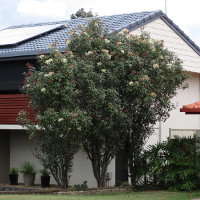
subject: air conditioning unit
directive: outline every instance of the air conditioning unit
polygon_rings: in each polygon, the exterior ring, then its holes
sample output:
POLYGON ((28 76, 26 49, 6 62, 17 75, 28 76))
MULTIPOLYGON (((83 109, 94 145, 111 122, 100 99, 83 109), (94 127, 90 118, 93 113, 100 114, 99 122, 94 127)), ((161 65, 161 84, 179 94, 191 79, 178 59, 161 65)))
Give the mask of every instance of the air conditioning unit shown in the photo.
POLYGON ((109 180, 112 178, 112 172, 106 172, 106 179, 109 180))

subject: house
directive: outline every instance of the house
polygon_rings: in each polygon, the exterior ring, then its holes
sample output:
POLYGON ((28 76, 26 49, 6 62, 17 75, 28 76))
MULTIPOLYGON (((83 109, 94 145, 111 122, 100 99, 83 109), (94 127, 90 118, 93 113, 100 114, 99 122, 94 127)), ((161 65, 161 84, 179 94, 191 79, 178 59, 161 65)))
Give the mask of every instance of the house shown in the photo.
MULTIPOLYGON (((19 109, 27 108, 27 99, 19 97, 19 87, 23 85, 24 73, 27 61, 37 67, 36 57, 38 53, 50 53, 49 45, 56 42, 56 48, 63 53, 66 46, 65 40, 69 37, 69 33, 73 28, 77 28, 79 24, 86 25, 88 20, 82 19, 69 20, 56 22, 15 26, 0 31, 0 138, 0 183, 4 183, 8 182, 8 172, 10 167, 18 167, 23 160, 34 162, 38 169, 42 168, 39 162, 32 154, 32 147, 25 130, 14 121, 19 109)), ((183 60, 183 67, 192 77, 188 80, 189 88, 183 91, 179 89, 177 96, 171 101, 178 102, 178 107, 170 113, 170 118, 165 122, 160 122, 155 128, 156 134, 149 138, 149 143, 155 143, 165 140, 169 135, 169 128, 190 129, 196 129, 200 128, 200 121, 199 116, 188 116, 179 112, 179 108, 183 105, 199 100, 200 95, 200 49, 180 28, 161 11, 154 11, 150 12, 145 12, 108 16, 100 17, 103 23, 107 24, 110 30, 118 32, 124 27, 134 34, 140 34, 141 28, 149 32, 152 38, 160 40, 164 40, 164 45, 170 50, 174 52, 179 58, 183 60)), ((71 178, 71 184, 79 184, 86 180, 89 187, 96 187, 96 182, 92 172, 92 168, 90 162, 84 152, 80 151, 75 157, 73 170, 71 178)), ((112 172, 112 178, 109 183, 110 187, 118 181, 122 181, 127 180, 127 170, 121 164, 126 161, 126 155, 120 154, 109 164, 108 172, 112 172)), ((39 174, 36 177, 36 183, 40 183, 39 174)), ((19 176, 19 182, 22 182, 22 176, 19 176)))

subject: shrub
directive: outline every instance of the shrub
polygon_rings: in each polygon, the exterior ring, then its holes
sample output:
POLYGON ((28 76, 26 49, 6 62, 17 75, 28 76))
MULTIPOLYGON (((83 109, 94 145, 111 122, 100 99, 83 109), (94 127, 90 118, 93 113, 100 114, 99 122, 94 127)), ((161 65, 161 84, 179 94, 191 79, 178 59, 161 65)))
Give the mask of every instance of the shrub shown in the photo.
POLYGON ((79 185, 81 184, 74 185, 74 186, 77 190, 85 188, 88 188, 87 183, 87 181, 84 181, 83 184, 79 185))
POLYGON ((44 176, 49 176, 50 174, 50 173, 47 169, 43 168, 45 169, 40 170, 41 175, 44 176))
POLYGON ((166 188, 171 191, 190 191, 198 187, 198 180, 200 168, 200 161, 199 144, 200 140, 196 137, 192 138, 181 138, 177 137, 174 139, 168 139, 167 141, 160 144, 149 146, 149 149, 141 157, 146 160, 147 167, 146 174, 145 174, 143 169, 143 176, 148 176, 148 183, 166 188))
POLYGON ((23 162, 21 165, 20 172, 24 174, 30 174, 28 175, 32 174, 36 174, 36 172, 35 165, 27 161, 23 162))
POLYGON ((19 170, 16 168, 10 168, 9 173, 10 174, 15 175, 13 174, 18 174, 19 170))

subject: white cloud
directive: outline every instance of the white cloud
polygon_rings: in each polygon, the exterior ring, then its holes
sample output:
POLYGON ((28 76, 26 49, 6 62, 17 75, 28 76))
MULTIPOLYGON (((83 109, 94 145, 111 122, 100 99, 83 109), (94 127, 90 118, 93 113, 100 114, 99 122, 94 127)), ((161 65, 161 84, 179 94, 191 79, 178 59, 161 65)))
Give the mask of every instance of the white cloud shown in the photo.
POLYGON ((188 28, 193 26, 197 26, 200 25, 200 19, 199 21, 200 15, 199 9, 200 7, 200 1, 198 0, 169 0, 167 1, 168 9, 168 16, 179 26, 184 28, 188 28))
POLYGON ((56 0, 46 0, 42 2, 38 0, 20 0, 20 1, 17 7, 17 11, 22 14, 28 15, 32 15, 44 17, 50 17, 55 18, 66 17, 67 13, 67 6, 64 1, 56 0))
MULTIPOLYGON (((125 0, 121 1, 111 0, 51 0, 4 0, 5 3, 1 6, 5 5, 9 1, 18 2, 17 9, 16 20, 14 19, 15 24, 20 22, 20 24, 27 23, 46 22, 44 21, 62 20, 69 19, 71 14, 76 12, 78 9, 83 8, 88 12, 91 8, 94 13, 98 13, 99 16, 119 14, 126 13, 131 13, 145 11, 151 11, 160 9, 165 11, 165 0, 125 0)), ((199 10, 200 6, 200 0, 166 0, 167 4, 167 13, 168 17, 172 20, 184 31, 195 40, 199 42, 199 36, 195 34, 200 27, 200 14, 199 10)), ((3 18, 6 14, 4 13, 9 13, 8 11, 4 11, 3 18)), ((8 20, 8 16, 4 19, 8 20)))

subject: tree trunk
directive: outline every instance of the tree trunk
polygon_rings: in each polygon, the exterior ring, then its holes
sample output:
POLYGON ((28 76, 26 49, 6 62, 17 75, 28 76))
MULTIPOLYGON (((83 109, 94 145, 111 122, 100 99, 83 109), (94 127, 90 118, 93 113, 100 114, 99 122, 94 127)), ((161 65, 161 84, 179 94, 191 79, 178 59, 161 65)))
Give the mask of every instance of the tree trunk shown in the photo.
POLYGON ((95 162, 92 162, 93 172, 94 175, 97 181, 97 186, 100 187, 105 187, 105 180, 106 182, 105 177, 106 179, 105 175, 107 167, 105 166, 99 167, 101 166, 97 167, 95 162))

